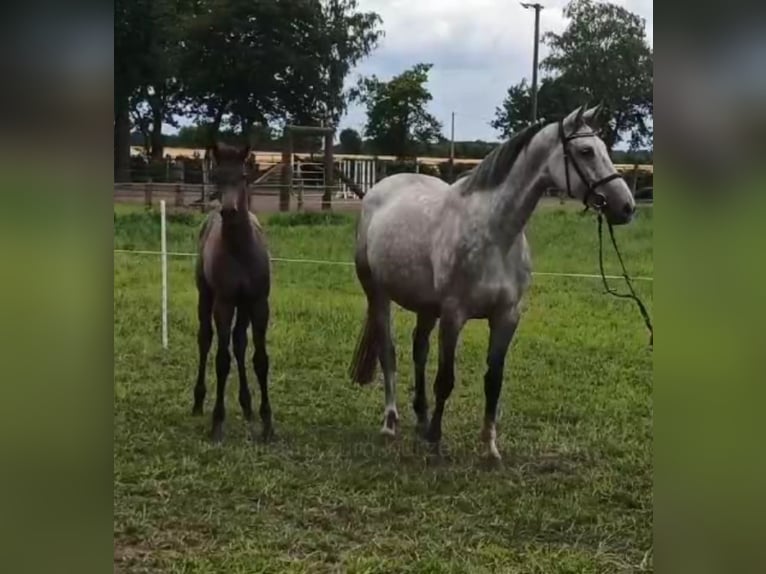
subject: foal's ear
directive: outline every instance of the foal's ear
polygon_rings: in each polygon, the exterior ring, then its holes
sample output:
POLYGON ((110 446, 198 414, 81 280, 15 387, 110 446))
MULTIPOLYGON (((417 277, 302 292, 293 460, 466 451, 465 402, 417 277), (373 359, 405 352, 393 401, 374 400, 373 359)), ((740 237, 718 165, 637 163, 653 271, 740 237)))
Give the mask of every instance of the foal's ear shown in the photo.
POLYGON ((583 113, 583 121, 590 127, 595 131, 597 131, 600 129, 603 119, 601 116, 603 109, 603 102, 594 107, 587 110, 583 113))
POLYGON ((585 124, 583 117, 585 110, 585 106, 580 106, 565 117, 563 121, 564 125, 569 133, 570 134, 575 132, 585 124))

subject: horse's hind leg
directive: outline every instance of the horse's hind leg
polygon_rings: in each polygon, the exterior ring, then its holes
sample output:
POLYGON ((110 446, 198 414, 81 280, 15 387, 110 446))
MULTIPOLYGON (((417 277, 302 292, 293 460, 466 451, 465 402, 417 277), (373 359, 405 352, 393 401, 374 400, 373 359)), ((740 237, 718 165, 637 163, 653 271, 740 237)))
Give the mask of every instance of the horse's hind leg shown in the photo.
POLYGON ((192 411, 192 415, 201 415, 203 411, 203 404, 206 393, 205 380, 205 375, 207 360, 213 337, 212 315, 213 301, 213 293, 202 278, 198 283, 198 319, 199 323, 197 339, 198 343, 199 359, 197 379, 194 389, 194 401, 192 411))
POLYGON ((266 344, 266 336, 270 313, 270 309, 268 299, 264 298, 253 304, 251 311, 251 317, 253 329, 253 338, 254 346, 253 365, 259 383, 261 398, 261 402, 259 412, 263 426, 262 437, 265 442, 273 436, 272 415, 268 392, 269 359, 266 344))
POLYGON ((239 380, 239 400, 245 420, 250 424, 253 420, 252 401, 250 392, 247 381, 246 368, 247 329, 250 323, 250 311, 245 307, 239 306, 237 309, 237 315, 232 337, 232 345, 234 354, 237 364, 239 380))
POLYGON ((222 428, 225 415, 225 409, 224 405, 226 381, 229 373, 231 359, 229 351, 229 344, 231 337, 231 330, 235 307, 233 303, 216 299, 213 312, 216 325, 218 344, 216 359, 216 374, 217 378, 216 399, 213 414, 212 439, 217 442, 222 439, 222 428))
POLYGON ((426 437, 429 442, 438 448, 442 435, 442 417, 446 402, 454 387, 455 375, 454 370, 455 356, 459 335, 465 321, 457 312, 441 313, 439 328, 439 361, 437 373, 434 383, 435 407, 426 437))
POLYGON ((417 425, 416 429, 419 434, 424 435, 428 425, 428 404, 426 394, 426 384, 425 373, 429 349, 429 338, 437 319, 436 314, 426 313, 418 313, 417 318, 417 323, 412 335, 412 349, 415 377, 413 408, 417 418, 417 425))
POLYGON ((481 439, 487 446, 489 457, 500 461, 500 455, 496 445, 496 425, 497 407, 502 385, 504 364, 508 349, 518 325, 520 317, 518 307, 514 308, 490 319, 490 337, 487 358, 487 369, 484 379, 485 401, 485 412, 484 421, 481 433, 481 439))
POLYGON ((391 323, 390 302, 388 298, 378 297, 374 302, 370 300, 370 309, 377 338, 380 342, 379 351, 379 361, 383 372, 385 395, 385 406, 381 433, 387 436, 395 436, 399 418, 396 402, 396 359, 395 348, 391 332, 391 323))

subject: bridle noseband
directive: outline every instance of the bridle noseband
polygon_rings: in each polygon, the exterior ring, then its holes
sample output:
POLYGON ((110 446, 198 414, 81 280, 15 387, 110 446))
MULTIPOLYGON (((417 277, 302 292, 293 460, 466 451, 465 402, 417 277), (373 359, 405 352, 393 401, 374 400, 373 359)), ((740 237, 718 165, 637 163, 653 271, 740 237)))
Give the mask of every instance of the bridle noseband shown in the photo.
POLYGON ((569 164, 571 163, 582 182, 586 187, 586 192, 583 197, 583 203, 587 209, 593 207, 599 211, 605 207, 606 203, 606 198, 602 193, 596 192, 597 188, 616 179, 621 179, 622 175, 616 172, 605 177, 595 182, 590 183, 581 167, 577 162, 568 143, 574 139, 586 137, 597 137, 594 132, 575 133, 568 136, 565 135, 563 120, 559 121, 559 134, 562 144, 565 166, 565 172, 567 191, 568 195, 573 198, 575 197, 572 192, 569 173, 569 164), (592 195, 596 200, 592 203, 588 202, 592 195))

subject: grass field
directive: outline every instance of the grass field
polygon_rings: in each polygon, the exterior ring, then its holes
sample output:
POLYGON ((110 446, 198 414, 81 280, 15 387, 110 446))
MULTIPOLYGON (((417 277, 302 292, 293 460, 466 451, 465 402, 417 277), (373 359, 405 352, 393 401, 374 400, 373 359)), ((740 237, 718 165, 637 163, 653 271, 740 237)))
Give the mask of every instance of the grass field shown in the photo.
MULTIPOLYGON (((207 440, 214 392, 213 360, 209 361, 206 411, 204 419, 189 416, 196 368, 196 305, 191 258, 169 259, 169 349, 164 353, 160 344, 160 267, 155 256, 114 253, 114 532, 116 572, 623 572, 652 571, 652 357, 643 323, 633 303, 604 295, 599 280, 536 276, 524 304, 524 314, 506 365, 498 444, 505 461, 499 469, 484 465, 478 436, 483 410, 484 355, 488 337, 485 323, 473 322, 464 331, 458 351, 456 387, 444 413, 444 442, 450 456, 434 465, 412 432, 410 334, 415 317, 396 309, 395 328, 399 368, 400 437, 389 443, 378 436, 383 404, 381 385, 361 389, 348 382, 346 371, 364 312, 364 300, 352 267, 275 262, 270 332, 271 394, 277 440, 266 446, 249 443, 236 396, 235 372, 229 377, 225 439, 220 447, 207 440)), ((598 273, 595 222, 569 209, 547 206, 537 211, 528 229, 536 271, 598 273)), ((274 257, 350 261, 353 247, 353 219, 342 215, 322 223, 296 225, 295 217, 262 217, 274 257)), ((159 245, 159 218, 140 209, 115 207, 115 248, 156 250, 159 245)), ((652 208, 642 208, 635 224, 617 231, 631 273, 652 277, 652 208)), ((172 215, 167 235, 170 251, 193 251, 199 215, 172 215)), ((429 394, 437 360, 435 336, 429 361, 429 394)), ((636 284, 652 312, 651 282, 636 284)), ((249 368, 254 400, 258 401, 257 385, 249 368)), ((618 272, 611 253, 607 271, 618 272)))

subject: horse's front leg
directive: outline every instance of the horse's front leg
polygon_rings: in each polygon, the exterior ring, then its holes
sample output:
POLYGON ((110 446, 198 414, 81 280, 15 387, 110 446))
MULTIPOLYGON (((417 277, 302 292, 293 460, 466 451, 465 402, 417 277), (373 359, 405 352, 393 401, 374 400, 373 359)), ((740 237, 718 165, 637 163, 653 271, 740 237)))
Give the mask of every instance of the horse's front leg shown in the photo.
POLYGON ((486 443, 489 457, 500 461, 500 455, 496 445, 496 423, 498 402, 502 387, 504 364, 508 349, 517 328, 520 318, 519 307, 515 306, 501 312, 490 318, 490 335, 487 359, 487 369, 484 379, 485 401, 485 410, 484 421, 481 433, 481 440, 486 443))

